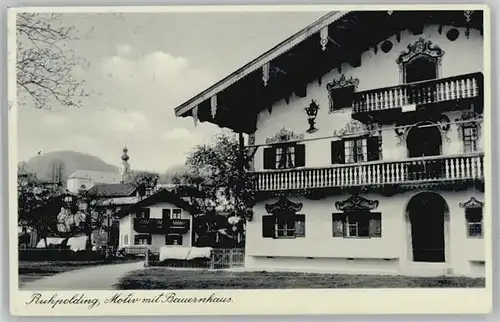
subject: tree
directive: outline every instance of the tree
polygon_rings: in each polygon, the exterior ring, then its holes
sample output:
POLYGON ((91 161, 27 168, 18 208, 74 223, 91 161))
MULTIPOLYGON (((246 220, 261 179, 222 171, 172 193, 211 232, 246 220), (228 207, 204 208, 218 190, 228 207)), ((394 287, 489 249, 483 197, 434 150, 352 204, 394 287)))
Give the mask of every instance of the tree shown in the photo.
POLYGON ((59 160, 53 160, 51 163, 51 167, 50 171, 51 177, 52 182, 57 183, 61 185, 63 185, 65 174, 65 166, 63 161, 59 160))
POLYGON ((61 24, 60 14, 30 13, 18 13, 16 17, 17 50, 16 65, 17 83, 18 93, 32 98, 35 108, 50 107, 53 100, 65 106, 81 106, 81 101, 77 99, 86 95, 82 88, 84 81, 73 78, 74 67, 79 65, 80 61, 68 47, 68 42, 76 39, 74 27, 68 27, 61 24))
POLYGON ((59 222, 61 228, 61 224, 66 224, 66 234, 68 237, 80 234, 87 236, 86 249, 91 251, 92 247, 92 236, 94 232, 99 231, 109 232, 112 223, 110 219, 111 214, 116 210, 114 205, 109 199, 97 197, 97 194, 89 190, 87 190, 79 194, 74 200, 73 211, 66 212, 64 217, 60 217, 59 222))
POLYGON ((37 233, 42 239, 46 239, 49 235, 57 231, 57 217, 62 205, 61 193, 57 186, 43 184, 37 179, 35 174, 26 172, 18 173, 18 225, 29 228, 37 233))
MULTIPOLYGON (((215 204, 223 207, 224 212, 238 216, 244 220, 251 219, 252 215, 253 195, 253 191, 251 185, 251 178, 248 172, 249 158, 246 152, 240 149, 239 143, 237 137, 225 133, 221 133, 213 137, 211 142, 208 144, 196 146, 188 156, 186 163, 188 171, 175 179, 179 182, 195 184, 200 187, 211 204, 215 204)), ((199 206, 203 213, 211 213, 205 204, 199 206)))
POLYGON ((148 193, 149 192, 154 191, 157 186, 159 182, 160 177, 158 173, 153 172, 141 171, 142 172, 135 173, 131 180, 131 184, 135 187, 137 188, 144 187, 148 193))

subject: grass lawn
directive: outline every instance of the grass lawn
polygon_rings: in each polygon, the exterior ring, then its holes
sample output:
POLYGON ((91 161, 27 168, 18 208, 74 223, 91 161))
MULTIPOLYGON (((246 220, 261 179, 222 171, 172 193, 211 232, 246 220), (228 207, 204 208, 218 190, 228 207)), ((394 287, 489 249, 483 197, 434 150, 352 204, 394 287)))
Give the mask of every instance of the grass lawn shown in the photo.
POLYGON ((241 272, 198 270, 176 270, 165 268, 152 268, 132 272, 121 278, 117 286, 120 289, 279 289, 302 288, 406 288, 439 287, 485 287, 485 278, 447 277, 416 277, 369 275, 352 275, 282 272, 241 272))
POLYGON ((20 261, 18 266, 19 278, 19 287, 26 283, 45 277, 55 275, 55 274, 73 270, 89 266, 107 265, 112 264, 124 263, 133 261, 137 261, 137 259, 133 260, 123 259, 125 260, 118 260, 109 262, 99 261, 20 261))

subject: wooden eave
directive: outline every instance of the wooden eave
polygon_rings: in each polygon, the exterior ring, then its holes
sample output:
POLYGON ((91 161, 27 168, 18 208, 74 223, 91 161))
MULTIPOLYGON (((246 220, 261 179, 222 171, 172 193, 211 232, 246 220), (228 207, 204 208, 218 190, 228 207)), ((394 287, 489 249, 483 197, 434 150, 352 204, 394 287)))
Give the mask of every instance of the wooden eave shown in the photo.
POLYGON ((463 11, 448 11, 365 11, 333 12, 328 14, 204 91, 175 109, 176 116, 186 117, 192 115, 193 108, 198 107, 198 119, 202 122, 209 122, 244 133, 253 133, 256 128, 256 119, 259 112, 266 108, 272 113, 272 104, 282 99, 288 100, 292 95, 303 95, 307 84, 315 80, 322 84, 322 76, 335 68, 341 68, 343 63, 348 63, 355 67, 359 66, 362 53, 371 48, 377 53, 377 45, 382 41, 395 35, 399 42, 401 30, 409 30, 415 34, 421 33, 424 25, 434 24, 482 30, 483 16, 480 11, 474 12, 467 22, 463 11), (264 86, 262 69, 268 62, 271 70, 268 85, 264 86), (328 42, 325 49, 322 49, 320 31, 324 28, 328 28, 328 42), (211 113, 211 98, 217 96, 217 112, 214 119, 211 113))

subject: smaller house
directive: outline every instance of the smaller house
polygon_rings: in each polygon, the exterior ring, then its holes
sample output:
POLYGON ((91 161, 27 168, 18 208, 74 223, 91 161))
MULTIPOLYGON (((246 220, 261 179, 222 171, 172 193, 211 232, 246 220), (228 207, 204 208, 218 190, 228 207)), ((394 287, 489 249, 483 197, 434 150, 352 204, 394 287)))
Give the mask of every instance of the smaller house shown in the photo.
POLYGON ((139 253, 143 253, 147 248, 156 253, 163 245, 179 245, 188 247, 192 247, 192 217, 199 211, 172 191, 161 189, 152 195, 147 197, 132 205, 123 208, 113 215, 119 219, 119 249, 123 249, 128 254, 139 253))

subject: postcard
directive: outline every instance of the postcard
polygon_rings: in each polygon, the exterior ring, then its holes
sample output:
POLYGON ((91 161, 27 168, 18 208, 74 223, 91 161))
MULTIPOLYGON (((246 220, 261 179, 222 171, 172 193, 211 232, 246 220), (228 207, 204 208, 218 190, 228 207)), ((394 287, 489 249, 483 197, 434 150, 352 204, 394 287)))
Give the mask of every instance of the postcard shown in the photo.
POLYGON ((69 7, 9 8, 9 157, 11 313, 17 315, 235 315, 489 313, 492 302, 492 231, 490 14, 487 5, 329 6, 69 7))

